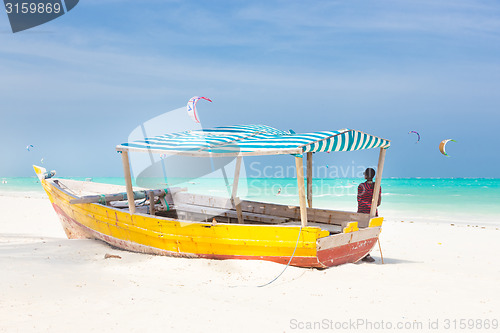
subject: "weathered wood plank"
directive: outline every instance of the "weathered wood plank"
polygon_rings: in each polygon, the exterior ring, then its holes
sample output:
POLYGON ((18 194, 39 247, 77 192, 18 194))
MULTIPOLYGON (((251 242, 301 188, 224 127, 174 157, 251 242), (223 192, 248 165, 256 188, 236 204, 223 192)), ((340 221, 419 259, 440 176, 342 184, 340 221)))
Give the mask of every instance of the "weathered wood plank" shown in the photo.
MULTIPOLYGON (((307 211, 308 221, 320 222, 324 223, 341 225, 345 222, 356 221, 360 223, 368 225, 369 219, 369 215, 352 212, 312 208, 308 208, 307 211)), ((242 210, 245 211, 260 213, 265 213, 271 215, 283 216, 299 220, 300 218, 300 208, 297 206, 290 206, 267 203, 247 201, 242 201, 242 210)))
POLYGON ((305 193, 304 183, 303 162, 303 158, 301 157, 295 156, 295 160, 297 175, 297 179, 299 198, 301 223, 303 227, 307 227, 307 211, 305 193))
POLYGON ((148 191, 149 203, 150 205, 149 214, 154 215, 155 215, 155 198, 154 191, 148 191))
POLYGON ((309 152, 305 155, 307 155, 307 166, 306 170, 307 176, 307 197, 308 207, 312 209, 312 195, 313 167, 312 159, 313 157, 313 152, 309 152))
POLYGON ((238 156, 236 160, 236 164, 233 183, 232 194, 231 198, 233 203, 233 205, 236 210, 238 219, 238 223, 240 224, 244 223, 239 197, 237 197, 237 192, 241 166, 242 158, 241 156, 238 156))
MULTIPOLYGON (((94 203, 102 202, 121 201, 126 199, 127 195, 126 193, 112 193, 114 194, 92 195, 88 196, 84 196, 80 198, 70 200, 70 204, 94 203)), ((134 200, 143 199, 146 197, 145 191, 134 191, 133 194, 134 200)), ((151 191, 147 191, 153 193, 154 196, 165 196, 165 190, 153 190, 151 191)))
POLYGON ((136 210, 133 192, 131 176, 129 160, 128 152, 127 151, 123 151, 121 155, 122 155, 122 161, 126 185, 126 189, 128 200, 129 210, 130 214, 134 214, 136 210))
MULTIPOLYGON (((101 202, 105 201, 107 203, 113 201, 122 201, 127 197, 126 193, 120 192, 122 193, 116 193, 97 195, 82 196, 82 197, 70 200, 70 204, 95 203, 101 202)), ((148 195, 149 198, 151 192, 153 196, 159 197, 167 196, 167 201, 172 202, 171 196, 173 192, 174 193, 181 191, 186 191, 186 188, 174 187, 176 188, 167 189, 168 193, 166 193, 164 189, 149 190, 139 191, 134 191, 134 200, 143 199, 148 195)))
MULTIPOLYGON (((152 153, 161 154, 172 154, 184 156, 202 157, 223 157, 246 156, 254 156, 277 155, 289 155, 300 154, 303 152, 302 148, 292 148, 288 149, 271 149, 263 151, 249 152, 245 152, 237 151, 225 153, 215 153, 206 150, 193 152, 189 151, 183 151, 161 150, 160 149, 151 151, 152 153)), ((115 151, 122 152, 128 151, 137 152, 144 152, 144 149, 140 148, 124 147, 117 147, 115 151)))
POLYGON ((234 200, 235 209, 237 214, 238 222, 239 223, 241 224, 244 223, 244 219, 242 210, 241 205, 241 201, 239 197, 235 197, 234 200))
MULTIPOLYGON (((94 195, 112 193, 117 193, 126 192, 126 187, 122 185, 117 185, 98 183, 93 182, 89 181, 80 181, 68 179, 54 179, 53 181, 62 189, 78 197, 89 195, 94 195)), ((137 188, 136 189, 146 190, 147 189, 137 188)))
POLYGON ((173 194, 174 204, 184 204, 182 203, 211 207, 227 209, 233 209, 233 204, 229 198, 217 197, 199 194, 178 192, 173 194))
POLYGON ((374 186, 373 196, 372 201, 370 212, 370 217, 374 217, 376 214, 380 192, 380 188, 383 170, 386 151, 388 149, 380 148, 379 159, 376 174, 376 180, 374 186))
MULTIPOLYGON (((342 222, 357 221, 360 227, 367 226, 369 221, 369 214, 364 214, 352 212, 313 208, 307 208, 308 219, 312 221, 332 224, 343 225, 342 222)), ((271 215, 272 216, 286 217, 291 219, 300 220, 300 208, 297 206, 292 206, 270 203, 242 200, 241 207, 243 212, 247 212, 271 215)), ((183 203, 227 209, 232 209, 233 207, 230 199, 218 197, 214 197, 198 194, 178 192, 174 194, 174 203, 183 203)))
POLYGON ((319 238, 317 242, 318 246, 317 247, 318 251, 338 247, 344 244, 358 242, 360 242, 367 239, 376 238, 379 236, 381 229, 380 227, 361 229, 359 231, 352 233, 342 233, 337 235, 333 235, 321 238, 319 238))
MULTIPOLYGON (((201 214, 213 216, 223 216, 237 219, 237 212, 233 210, 228 210, 219 208, 211 207, 205 207, 197 205, 187 204, 179 204, 175 205, 175 210, 180 211, 201 214)), ((245 220, 267 223, 277 224, 278 223, 285 223, 290 220, 287 218, 262 214, 248 213, 242 213, 242 218, 245 220)))

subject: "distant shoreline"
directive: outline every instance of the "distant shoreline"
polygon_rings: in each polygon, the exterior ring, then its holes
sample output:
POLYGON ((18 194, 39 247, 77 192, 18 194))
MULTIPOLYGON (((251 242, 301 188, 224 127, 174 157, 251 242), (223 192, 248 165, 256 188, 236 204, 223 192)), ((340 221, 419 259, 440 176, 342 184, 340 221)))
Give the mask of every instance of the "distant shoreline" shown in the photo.
MULTIPOLYGON (((396 220, 433 221, 447 223, 486 225, 500 225, 500 179, 480 178, 384 178, 382 182, 382 204, 379 210, 382 216, 396 220)), ((356 199, 357 187, 363 180, 358 178, 334 178, 322 179, 313 179, 313 207, 350 211, 355 211, 357 207, 356 199)), ((239 196, 247 199, 285 204, 298 205, 297 183, 295 178, 257 178, 249 177, 240 179, 239 196)), ((203 178, 199 179, 177 178, 167 179, 173 183, 167 185, 164 179, 154 179, 157 183, 156 188, 173 187, 177 186, 186 187, 192 192, 220 196, 227 196, 233 179, 225 180, 221 178, 203 178)), ((12 178, 0 177, 0 196, 35 198, 47 198, 37 177, 18 177, 12 178)), ((124 178, 114 177, 76 178, 60 177, 78 180, 89 180, 95 182, 124 185, 124 178)))

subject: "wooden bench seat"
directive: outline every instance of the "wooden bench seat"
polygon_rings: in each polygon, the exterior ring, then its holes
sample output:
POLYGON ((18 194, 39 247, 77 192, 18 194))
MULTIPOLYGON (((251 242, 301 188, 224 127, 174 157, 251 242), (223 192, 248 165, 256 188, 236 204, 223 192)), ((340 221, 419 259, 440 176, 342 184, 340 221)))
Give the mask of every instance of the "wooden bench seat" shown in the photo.
MULTIPOLYGON (((235 210, 210 207, 188 204, 176 204, 174 208, 178 211, 183 211, 193 213, 215 216, 222 216, 237 219, 237 214, 235 210)), ((258 222, 274 224, 290 222, 289 218, 267 215, 265 214, 251 213, 243 212, 243 218, 246 220, 258 222)))

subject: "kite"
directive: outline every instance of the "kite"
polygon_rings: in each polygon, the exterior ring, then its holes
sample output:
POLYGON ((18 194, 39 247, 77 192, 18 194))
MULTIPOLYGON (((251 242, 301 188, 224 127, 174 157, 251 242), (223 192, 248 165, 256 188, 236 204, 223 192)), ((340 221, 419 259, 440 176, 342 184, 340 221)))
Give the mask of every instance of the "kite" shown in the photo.
POLYGON ((198 100, 202 99, 212 102, 209 98, 204 97, 194 96, 188 101, 187 106, 187 112, 190 117, 194 122, 199 123, 200 123, 197 113, 196 106, 198 100))
POLYGON ((446 152, 445 147, 446 145, 449 141, 456 142, 455 140, 451 139, 446 139, 442 141, 441 141, 439 145, 439 149, 442 154, 449 157, 449 156, 446 152))
POLYGON ((28 145, 26 148, 29 152, 31 148, 35 148, 34 147, 33 145, 28 145))
POLYGON ((415 133, 417 136, 417 141, 414 143, 418 143, 420 140, 420 136, 418 132, 414 131, 410 131, 409 133, 408 131, 408 134, 415 133))

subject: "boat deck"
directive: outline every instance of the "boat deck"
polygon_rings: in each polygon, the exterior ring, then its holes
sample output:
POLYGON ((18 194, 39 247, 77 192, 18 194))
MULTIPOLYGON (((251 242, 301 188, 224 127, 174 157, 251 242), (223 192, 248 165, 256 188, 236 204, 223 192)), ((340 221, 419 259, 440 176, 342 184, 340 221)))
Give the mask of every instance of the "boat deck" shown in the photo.
MULTIPOLYGON (((175 188, 164 195, 163 201, 156 197, 154 206, 150 205, 149 198, 136 200, 136 213, 150 215, 152 206, 156 216, 186 221, 220 223, 238 223, 238 213, 230 198, 215 197, 198 194, 187 193, 185 189, 175 188)), ((257 224, 295 226, 300 226, 300 207, 250 201, 241 201, 242 219, 243 224, 257 224)), ((308 226, 316 226, 328 231, 332 234, 341 233, 350 221, 355 221, 362 227, 368 227, 368 215, 348 212, 312 208, 308 208, 308 226)), ((125 186, 96 183, 88 181, 80 181, 64 179, 50 179, 60 188, 78 198, 83 198, 87 196, 100 196, 111 193, 126 192, 125 186)), ((126 200, 108 202, 107 205, 128 212, 128 205, 126 200)), ((149 191, 142 188, 133 188, 137 191, 149 191)))

